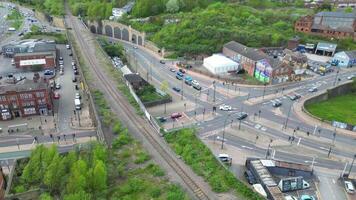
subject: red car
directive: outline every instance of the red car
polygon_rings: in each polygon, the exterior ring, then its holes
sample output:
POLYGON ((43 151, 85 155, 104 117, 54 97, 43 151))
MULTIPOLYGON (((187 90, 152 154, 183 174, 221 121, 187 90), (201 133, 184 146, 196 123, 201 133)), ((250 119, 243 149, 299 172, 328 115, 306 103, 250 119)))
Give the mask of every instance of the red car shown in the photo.
POLYGON ((174 119, 182 117, 182 114, 180 113, 173 113, 172 115, 171 113, 171 118, 174 119))
POLYGON ((54 95, 54 99, 59 99, 60 98, 60 94, 57 92, 55 92, 54 95))

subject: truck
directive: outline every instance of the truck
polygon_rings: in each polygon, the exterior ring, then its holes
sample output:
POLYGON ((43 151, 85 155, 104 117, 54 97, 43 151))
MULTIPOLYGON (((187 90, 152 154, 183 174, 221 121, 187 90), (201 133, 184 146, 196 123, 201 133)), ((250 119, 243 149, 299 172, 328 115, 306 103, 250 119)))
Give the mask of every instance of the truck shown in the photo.
POLYGON ((74 99, 75 107, 76 110, 81 110, 81 103, 80 99, 76 99, 78 98, 74 99))
POLYGON ((186 76, 185 79, 185 83, 188 85, 192 85, 192 79, 193 81, 192 77, 188 76, 186 76))

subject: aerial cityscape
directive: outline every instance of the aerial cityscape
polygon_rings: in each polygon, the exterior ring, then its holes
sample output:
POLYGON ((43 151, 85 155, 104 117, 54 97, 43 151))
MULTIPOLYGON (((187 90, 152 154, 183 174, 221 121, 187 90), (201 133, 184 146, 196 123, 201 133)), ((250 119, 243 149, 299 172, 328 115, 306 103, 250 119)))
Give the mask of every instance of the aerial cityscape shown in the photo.
POLYGON ((0 200, 151 200, 155 199, 180 200, 196 199, 204 200, 356 200, 356 40, 356 0, 109 0, 0 0, 0 200))

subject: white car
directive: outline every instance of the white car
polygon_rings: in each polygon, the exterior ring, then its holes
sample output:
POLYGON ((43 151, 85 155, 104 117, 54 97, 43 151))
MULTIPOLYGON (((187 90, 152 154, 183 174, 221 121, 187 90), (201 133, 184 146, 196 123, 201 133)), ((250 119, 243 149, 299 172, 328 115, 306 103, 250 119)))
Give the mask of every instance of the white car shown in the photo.
POLYGON ((60 89, 61 87, 62 86, 58 83, 56 83, 55 87, 56 89, 60 89))
POLYGON ((77 93, 79 92, 75 93, 75 99, 81 99, 81 97, 79 93, 77 93))
POLYGON ((192 83, 194 85, 199 85, 199 82, 195 80, 193 80, 192 83))
POLYGON ((347 77, 348 80, 352 80, 355 76, 353 75, 351 75, 347 77))
POLYGON ((346 192, 350 194, 354 194, 355 191, 353 190, 355 190, 353 185, 351 181, 345 181, 344 184, 345 184, 345 188, 346 192))
POLYGON ((69 44, 67 44, 66 47, 68 49, 70 49, 71 48, 69 44))
POLYGON ((228 111, 232 110, 232 107, 228 105, 223 104, 221 105, 220 105, 219 109, 224 111, 228 111))
POLYGON ((60 75, 63 75, 65 73, 63 72, 65 71, 61 70, 59 71, 60 75))
POLYGON ((313 87, 308 90, 310 93, 317 92, 318 88, 317 90, 317 87, 313 87))

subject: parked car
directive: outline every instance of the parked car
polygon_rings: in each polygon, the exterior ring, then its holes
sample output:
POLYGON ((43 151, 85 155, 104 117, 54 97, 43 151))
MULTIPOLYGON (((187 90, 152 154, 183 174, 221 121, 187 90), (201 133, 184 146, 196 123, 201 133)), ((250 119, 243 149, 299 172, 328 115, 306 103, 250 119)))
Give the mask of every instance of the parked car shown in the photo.
POLYGON ((182 114, 180 113, 173 113, 172 115, 171 113, 171 118, 174 119, 176 119, 182 117, 182 114))
POLYGON ((74 75, 78 75, 79 74, 78 70, 74 70, 74 75))
POLYGON ((75 99, 81 99, 81 96, 79 92, 76 92, 75 95, 75 99))
POLYGON ((227 154, 219 154, 218 157, 221 162, 226 164, 231 165, 232 158, 227 154))
POLYGON ((63 72, 65 71, 61 70, 59 71, 60 75, 63 75, 65 73, 63 72))
POLYGON ((75 84, 75 89, 78 90, 79 90, 79 88, 78 84, 75 84))
POLYGON ((242 120, 248 117, 248 114, 244 112, 240 112, 237 114, 237 118, 238 120, 242 120))
POLYGON ((63 57, 59 57, 59 60, 63 60, 63 57))
POLYGON ((171 73, 172 72, 176 72, 177 71, 173 68, 170 68, 171 73))
POLYGON ((193 85, 193 88, 197 90, 201 90, 202 89, 200 85, 193 85))
POLYGON ((276 108, 281 106, 282 104, 282 102, 278 101, 273 101, 272 106, 276 108))
POLYGON ((160 60, 161 65, 162 64, 165 64, 165 61, 164 60, 160 60))
POLYGON ((179 72, 183 73, 183 74, 187 72, 183 69, 179 69, 179 72))
POLYGON ((351 75, 347 77, 348 80, 352 80, 355 76, 353 75, 351 75))
POLYGON ((67 49, 71 49, 71 47, 68 43, 66 46, 67 49))
POLYGON ((159 122, 163 123, 167 121, 168 120, 164 117, 159 117, 157 118, 159 122))
POLYGON ((56 89, 60 89, 61 87, 62 86, 58 83, 56 83, 55 87, 56 89))
POLYGON ((177 87, 173 87, 172 89, 177 92, 179 93, 181 90, 181 89, 177 87))
POLYGON ((224 111, 228 111, 232 110, 232 107, 228 105, 224 104, 223 104, 221 105, 220 105, 219 109, 224 111))
POLYGON ((300 199, 303 200, 314 200, 316 199, 312 196, 308 195, 302 195, 300 199))
POLYGON ((251 185, 256 183, 256 180, 254 176, 250 170, 246 170, 244 173, 244 175, 248 183, 251 184, 251 185))
POLYGON ((74 75, 72 78, 72 82, 76 82, 77 80, 77 79, 74 75))
POLYGON ((355 191, 353 190, 355 190, 353 185, 351 181, 344 181, 345 188, 346 192, 350 194, 354 194, 355 191))
POLYGON ((59 99, 60 98, 60 94, 58 92, 54 92, 54 94, 53 98, 55 99, 59 99))
POLYGON ((59 64, 62 65, 64 64, 64 61, 63 60, 59 60, 59 64))

